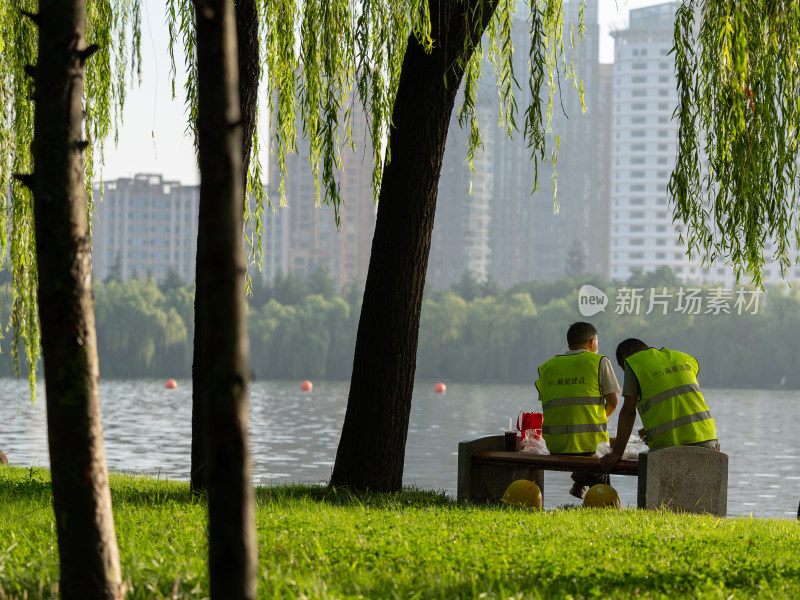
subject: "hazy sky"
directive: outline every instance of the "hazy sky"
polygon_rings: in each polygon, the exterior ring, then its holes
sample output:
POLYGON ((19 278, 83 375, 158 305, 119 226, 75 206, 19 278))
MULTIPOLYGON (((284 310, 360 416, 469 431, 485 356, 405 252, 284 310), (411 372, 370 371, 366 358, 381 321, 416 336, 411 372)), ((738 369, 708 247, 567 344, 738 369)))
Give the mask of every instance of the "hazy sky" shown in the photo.
MULTIPOLYGON (((123 116, 124 122, 120 129, 118 147, 114 147, 113 138, 107 141, 103 174, 105 180, 131 176, 137 173, 149 173, 162 174, 165 178, 187 184, 198 183, 199 179, 191 138, 185 134, 187 120, 183 101, 184 95, 182 87, 185 77, 182 67, 182 50, 176 49, 178 76, 175 101, 171 97, 170 70, 166 21, 165 0, 144 0, 142 15, 142 52, 143 70, 142 85, 129 91, 123 116)), ((597 0, 599 4, 599 18, 601 30, 600 62, 613 62, 613 39, 607 34, 612 24, 623 25, 627 22, 629 9, 663 3, 662 0, 597 0)), ((268 147, 266 130, 262 127, 262 166, 266 169, 268 147)))

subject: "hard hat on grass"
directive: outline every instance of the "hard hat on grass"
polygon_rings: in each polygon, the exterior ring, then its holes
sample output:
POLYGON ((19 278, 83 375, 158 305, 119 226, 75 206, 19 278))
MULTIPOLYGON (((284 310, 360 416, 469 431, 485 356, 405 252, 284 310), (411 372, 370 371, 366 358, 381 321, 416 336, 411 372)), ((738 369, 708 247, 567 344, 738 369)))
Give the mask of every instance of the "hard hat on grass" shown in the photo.
POLYGON ((524 508, 541 508, 543 504, 542 494, 537 485, 533 482, 528 480, 521 479, 515 481, 509 485, 504 495, 501 499, 502 502, 524 508))
POLYGON ((599 508, 608 507, 620 508, 620 500, 618 494, 614 488, 606 484, 598 484, 591 487, 585 494, 583 507, 595 507, 599 508))

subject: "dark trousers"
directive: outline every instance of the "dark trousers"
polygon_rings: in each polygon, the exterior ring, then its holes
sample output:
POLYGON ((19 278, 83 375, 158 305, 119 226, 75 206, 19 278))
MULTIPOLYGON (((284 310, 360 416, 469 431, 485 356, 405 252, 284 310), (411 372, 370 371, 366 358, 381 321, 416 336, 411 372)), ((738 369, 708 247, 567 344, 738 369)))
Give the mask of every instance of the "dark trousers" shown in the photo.
MULTIPOLYGON (((571 477, 574 482, 582 486, 591 487, 598 484, 603 484, 610 485, 610 477, 608 473, 598 473, 583 471, 577 471, 572 473, 571 477)), ((584 453, 565 453, 561 455, 574 456, 595 456, 595 452, 588 452, 584 453)))

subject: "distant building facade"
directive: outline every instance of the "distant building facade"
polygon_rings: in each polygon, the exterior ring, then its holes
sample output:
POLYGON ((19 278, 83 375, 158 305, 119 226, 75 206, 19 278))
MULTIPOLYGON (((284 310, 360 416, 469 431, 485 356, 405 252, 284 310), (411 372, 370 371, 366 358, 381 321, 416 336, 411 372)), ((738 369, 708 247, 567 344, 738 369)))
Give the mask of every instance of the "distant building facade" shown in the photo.
POLYGON ((93 278, 103 280, 113 274, 124 280, 136 276, 143 277, 150 274, 157 280, 163 280, 171 269, 185 281, 194 280, 199 202, 199 186, 185 186, 173 181, 165 181, 160 174, 138 174, 131 178, 122 178, 104 183, 102 193, 98 184, 93 187, 94 205, 92 240, 93 278))
POLYGON ((672 46, 674 16, 679 3, 671 2, 645 8, 630 10, 629 28, 612 32, 615 42, 612 163, 611 251, 610 278, 625 281, 636 268, 645 271, 662 266, 670 267, 682 280, 699 279, 698 265, 688 263, 683 245, 672 221, 672 212, 668 199, 667 185, 675 162, 677 124, 670 118, 677 103, 674 75, 674 62, 668 54, 672 46))
MULTIPOLYGON (((286 206, 267 211, 264 221, 266 230, 270 231, 270 245, 264 244, 264 279, 271 280, 280 269, 285 274, 291 273, 301 277, 308 276, 320 267, 326 268, 338 287, 354 281, 364 282, 366 278, 375 223, 376 210, 372 193, 372 152, 366 118, 363 112, 354 110, 351 124, 356 150, 343 147, 341 155, 342 167, 337 176, 342 200, 341 211, 341 230, 337 229, 333 206, 316 205, 314 176, 309 162, 310 148, 307 138, 299 139, 297 143, 298 152, 286 156, 285 192, 286 206)), ((269 166, 271 189, 270 196, 277 206, 279 199, 277 189, 280 175, 276 157, 271 152, 269 166)))
MULTIPOLYGON (((558 279, 566 274, 570 246, 579 245, 585 257, 585 271, 604 274, 608 271, 610 182, 606 169, 609 165, 607 115, 610 110, 609 79, 600 79, 598 7, 593 1, 585 7, 586 35, 574 53, 577 76, 583 81, 587 113, 582 115, 578 91, 565 81, 554 102, 561 148, 557 164, 559 212, 554 215, 552 179, 552 168, 539 164, 539 189, 533 196, 534 168, 530 150, 521 130, 509 139, 504 127, 497 127, 499 106, 497 89, 489 65, 483 68, 487 80, 479 89, 476 109, 482 129, 484 147, 474 162, 476 173, 471 173, 466 162, 467 133, 459 128, 456 114, 452 116, 440 180, 428 275, 428 279, 435 288, 450 287, 468 270, 479 282, 491 276, 503 287, 533 279, 558 279)), ((530 100, 526 82, 530 29, 523 12, 515 17, 512 33, 514 48, 514 71, 524 90, 515 90, 520 109, 516 124, 523 130, 525 108, 530 100)), ((564 4, 566 29, 577 22, 580 3, 568 0, 564 4)))

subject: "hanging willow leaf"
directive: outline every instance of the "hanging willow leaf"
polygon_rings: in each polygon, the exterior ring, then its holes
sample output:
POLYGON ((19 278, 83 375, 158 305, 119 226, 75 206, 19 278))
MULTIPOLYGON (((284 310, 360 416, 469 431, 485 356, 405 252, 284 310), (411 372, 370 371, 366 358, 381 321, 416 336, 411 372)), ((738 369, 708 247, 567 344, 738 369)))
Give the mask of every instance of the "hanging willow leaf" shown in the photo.
MULTIPOLYGON (((373 199, 377 202, 384 165, 392 158, 386 141, 408 37, 413 36, 429 51, 437 41, 431 38, 429 0, 259 0, 259 11, 264 25, 258 29, 263 39, 267 105, 274 153, 280 175, 276 204, 285 205, 284 175, 287 153, 296 152, 298 136, 307 137, 310 149, 310 171, 314 176, 316 201, 333 205, 336 222, 340 225, 340 193, 337 181, 343 147, 354 144, 349 122, 363 113, 352 108, 357 100, 368 121, 369 141, 373 151, 373 199)), ((557 148, 547 148, 546 135, 551 128, 557 69, 563 71, 567 79, 580 88, 570 54, 565 52, 563 0, 531 0, 527 3, 501 0, 488 27, 488 56, 498 83, 501 121, 510 135, 517 130, 517 105, 513 90, 519 87, 512 65, 512 53, 524 50, 512 47, 511 30, 515 8, 530 11, 533 25, 530 51, 533 71, 530 86, 533 99, 526 112, 524 133, 530 144, 535 169, 540 161, 555 163, 557 148)), ((180 39, 184 48, 184 61, 188 75, 184 90, 189 117, 188 131, 193 133, 196 114, 196 75, 194 67, 194 35, 191 3, 187 0, 168 0, 167 8, 174 95, 176 78, 174 44, 180 39)), ((459 111, 461 126, 470 126, 467 160, 471 163, 482 145, 475 104, 483 56, 480 51, 471 59, 465 80, 465 96, 459 111)), ((260 264, 260 220, 257 210, 265 205, 263 188, 254 178, 261 173, 260 165, 250 169, 248 187, 255 199, 244 219, 257 227, 250 241, 253 261, 260 264)), ((464 14, 479 14, 489 4, 484 0, 464 0, 464 14)), ((581 38, 585 29, 582 22, 585 0, 581 0, 579 34, 570 36, 568 46, 581 38)))
POLYGON ((691 253, 699 254, 706 263, 720 255, 729 261, 738 280, 747 279, 762 287, 766 261, 776 260, 783 274, 797 258, 798 236, 798 130, 800 126, 800 4, 794 0, 685 0, 676 14, 673 50, 680 103, 675 114, 678 120, 678 157, 668 188, 675 203, 674 221, 686 223, 685 240, 691 253))
MULTIPOLYGON (((6 0, 0 3, 0 148, 0 183, 6 216, 0 225, 0 262, 11 274, 12 313, 5 316, 12 332, 11 347, 16 373, 20 374, 20 350, 24 350, 32 397, 35 397, 36 366, 39 358, 39 322, 38 318, 36 252, 33 231, 32 197, 30 191, 12 175, 30 173, 32 168, 31 145, 33 138, 34 81, 26 72, 26 66, 35 65, 38 40, 35 24, 38 3, 34 0, 6 0)), ((95 176, 95 162, 103 157, 103 141, 119 126, 124 105, 127 73, 139 72, 140 56, 140 0, 87 0, 87 46, 98 45, 97 52, 86 64, 84 92, 86 149, 84 155, 85 178, 89 215, 92 209, 92 182, 95 176), (129 39, 132 58, 127 57, 129 39)))

